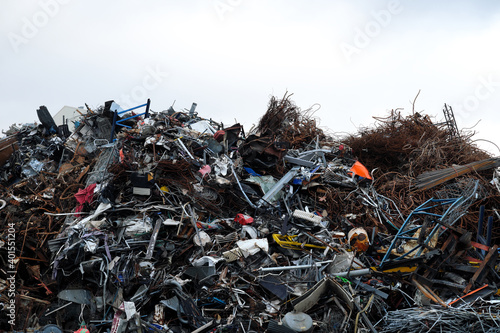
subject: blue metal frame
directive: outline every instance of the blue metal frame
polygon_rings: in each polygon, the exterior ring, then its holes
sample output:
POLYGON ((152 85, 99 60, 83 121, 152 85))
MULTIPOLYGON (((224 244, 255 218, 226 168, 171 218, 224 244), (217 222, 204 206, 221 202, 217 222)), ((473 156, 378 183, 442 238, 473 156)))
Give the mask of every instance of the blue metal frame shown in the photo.
MULTIPOLYGON (((431 222, 441 221, 454 209, 463 201, 463 197, 458 198, 448 199, 437 199, 431 198, 415 209, 406 219, 391 243, 379 266, 382 267, 390 255, 391 251, 395 248, 397 241, 401 239, 407 239, 416 240, 416 238, 407 235, 421 228, 420 226, 405 230, 406 226, 411 223, 413 215, 426 215, 436 218, 431 222), (442 215, 429 212, 430 209, 437 207, 443 206, 446 205, 450 205, 442 215)), ((394 259, 395 260, 399 260, 404 258, 413 252, 418 251, 414 256, 419 257, 424 249, 421 245, 417 245, 416 247, 403 255, 394 259)), ((427 244, 441 225, 437 222, 436 224, 423 243, 427 244)))
POLYGON ((111 135, 110 142, 114 142, 114 134, 116 126, 116 125, 124 127, 131 128, 132 127, 124 124, 123 123, 124 121, 145 115, 145 118, 149 118, 150 103, 150 99, 148 99, 146 103, 126 110, 119 112, 115 111, 113 117, 113 121, 111 135), (117 120, 118 116, 118 115, 123 114, 130 111, 135 110, 142 107, 146 107, 146 108, 145 112, 123 119, 117 120))

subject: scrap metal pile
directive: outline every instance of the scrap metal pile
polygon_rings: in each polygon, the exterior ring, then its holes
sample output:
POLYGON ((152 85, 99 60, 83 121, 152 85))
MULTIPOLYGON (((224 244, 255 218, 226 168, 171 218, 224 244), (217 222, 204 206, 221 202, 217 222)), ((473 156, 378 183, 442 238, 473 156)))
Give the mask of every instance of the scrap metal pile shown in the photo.
POLYGON ((41 123, 12 126, 0 143, 0 219, 4 225, 0 246, 3 267, 0 271, 1 330, 52 332, 223 332, 381 332, 500 331, 498 248, 500 232, 497 227, 500 192, 500 160, 475 147, 470 136, 450 130, 452 123, 434 124, 428 116, 414 113, 406 117, 396 110, 370 128, 342 139, 332 137, 319 128, 309 111, 302 111, 286 95, 282 99, 272 98, 258 125, 246 133, 240 123, 228 126, 198 115, 195 103, 190 110, 152 112, 149 102, 126 111, 111 101, 95 110, 88 108, 73 125, 56 125, 45 106, 36 111, 41 123), (15 304, 15 325, 8 313, 10 303, 15 304))

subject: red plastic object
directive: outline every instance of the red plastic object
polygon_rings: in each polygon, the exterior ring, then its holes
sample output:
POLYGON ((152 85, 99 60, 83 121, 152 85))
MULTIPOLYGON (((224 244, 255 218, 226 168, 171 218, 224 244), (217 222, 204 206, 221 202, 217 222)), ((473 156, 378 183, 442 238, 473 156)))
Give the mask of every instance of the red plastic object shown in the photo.
POLYGON ((214 139, 218 141, 219 142, 221 142, 223 140, 225 133, 225 131, 224 130, 220 130, 214 133, 214 139))
POLYGON ((79 204, 83 204, 87 202, 87 203, 91 203, 93 198, 94 193, 96 186, 96 184, 94 183, 83 189, 78 190, 78 192, 74 195, 79 204))
POLYGON ((81 328, 74 332, 75 333, 88 333, 90 332, 85 325, 81 325, 80 327, 81 328))
POLYGON ((244 214, 237 214, 234 220, 235 221, 242 225, 246 225, 250 224, 254 222, 254 220, 251 216, 244 214))

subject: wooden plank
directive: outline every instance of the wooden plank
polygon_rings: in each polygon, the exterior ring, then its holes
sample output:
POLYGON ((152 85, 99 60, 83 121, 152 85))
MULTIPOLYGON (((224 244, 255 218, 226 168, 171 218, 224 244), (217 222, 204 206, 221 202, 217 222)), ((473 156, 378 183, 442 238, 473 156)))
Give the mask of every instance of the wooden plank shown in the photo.
POLYGON ((487 266, 489 266, 490 262, 491 262, 495 261, 497 257, 497 253, 498 245, 493 245, 495 246, 491 247, 485 259, 481 264, 471 279, 469 283, 463 292, 466 294, 469 292, 476 280, 478 280, 478 282, 482 282, 485 276, 481 274, 487 266), (481 277, 479 276, 482 275, 481 277))
POLYGON ((428 287, 419 283, 415 277, 416 276, 413 276, 412 281, 415 286, 427 297, 437 303, 445 307, 448 307, 448 305, 436 294, 428 287))

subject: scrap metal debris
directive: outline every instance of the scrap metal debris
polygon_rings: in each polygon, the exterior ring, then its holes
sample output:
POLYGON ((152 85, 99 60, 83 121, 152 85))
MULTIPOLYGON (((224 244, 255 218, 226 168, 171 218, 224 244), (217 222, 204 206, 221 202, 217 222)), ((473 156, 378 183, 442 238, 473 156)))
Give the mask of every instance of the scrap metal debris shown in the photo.
POLYGON ((499 160, 474 146, 470 133, 459 133, 450 106, 445 106, 446 123, 434 123, 429 116, 417 113, 406 116, 394 109, 386 119, 377 118, 376 125, 344 138, 334 137, 318 126, 311 110, 300 110, 286 94, 282 99, 273 97, 257 126, 247 133, 241 124, 226 125, 200 116, 195 102, 189 110, 153 111, 151 100, 125 111, 112 100, 97 108, 78 109, 79 117, 57 125, 45 105, 36 110, 41 124, 12 125, 0 143, 0 219, 3 225, 0 243, 3 267, 0 271, 1 330, 47 332, 381 332, 499 331, 500 306, 498 249, 499 241, 499 160))

